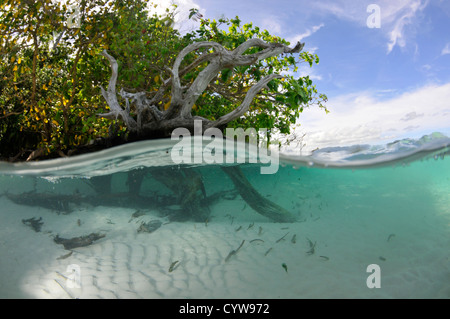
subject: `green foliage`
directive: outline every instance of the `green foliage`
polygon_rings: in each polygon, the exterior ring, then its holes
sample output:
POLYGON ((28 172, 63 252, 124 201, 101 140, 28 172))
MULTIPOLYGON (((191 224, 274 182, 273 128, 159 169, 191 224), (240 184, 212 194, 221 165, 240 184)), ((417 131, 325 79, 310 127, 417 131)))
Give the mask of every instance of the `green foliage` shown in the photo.
MULTIPOLYGON (((288 44, 284 39, 274 36, 250 23, 242 25, 240 18, 212 20, 201 18, 199 29, 182 37, 173 27, 175 7, 160 15, 149 12, 154 6, 143 0, 70 0, 65 4, 56 0, 0 0, 0 157, 11 157, 40 148, 47 154, 68 150, 96 138, 108 136, 110 124, 119 125, 119 134, 126 134, 126 129, 119 124, 96 116, 107 111, 107 106, 99 90, 100 85, 106 87, 111 73, 108 62, 100 53, 105 48, 119 63, 118 89, 123 88, 129 92, 146 91, 151 98, 171 75, 166 67, 171 67, 179 52, 189 44, 198 41, 216 41, 231 50, 254 36, 266 41, 288 44), (69 28, 67 22, 74 12, 74 5, 78 5, 80 27, 69 28)), ((269 58, 254 65, 222 70, 196 102, 194 114, 213 120, 234 110, 241 102, 252 85, 268 74, 277 73, 284 74, 286 78, 274 80, 254 100, 248 113, 230 125, 236 127, 266 128, 287 133, 304 108, 314 103, 325 109, 326 96, 318 93, 309 77, 293 78, 300 63, 307 63, 311 66, 319 61, 318 56, 303 51, 296 59, 292 54, 269 58)), ((182 84, 189 85, 206 66, 207 61, 183 73, 182 84)), ((167 109, 171 102, 169 88, 158 106, 162 110, 167 109)), ((182 68, 187 66, 205 50, 189 54, 183 61, 182 68)), ((199 18, 197 10, 191 10, 190 17, 199 18)), ((256 53, 260 48, 250 48, 246 54, 256 53)))
MULTIPOLYGON (((171 64, 176 51, 182 50, 183 42, 172 27, 173 11, 169 11, 166 16, 150 15, 147 10, 147 1, 135 0, 98 0, 70 1, 63 6, 60 1, 53 0, 0 0, 0 157, 11 157, 27 150, 42 148, 47 154, 70 149, 95 138, 108 136, 111 122, 96 115, 105 111, 106 105, 99 89, 100 85, 107 86, 110 75, 109 65, 99 53, 106 48, 122 63, 118 86, 131 91, 136 90, 155 91, 160 84, 158 77, 166 64, 171 64), (80 27, 69 28, 67 23, 73 14, 75 4, 80 10, 80 27), (55 47, 59 34, 61 38, 55 47)), ((120 127, 119 133, 123 134, 126 128, 120 127)))
MULTIPOLYGON (((228 69, 222 70, 220 75, 211 84, 201 97, 197 100, 195 110, 196 114, 210 119, 216 119, 235 109, 243 99, 250 87, 265 76, 273 73, 285 75, 283 79, 275 79, 270 82, 267 89, 262 91, 254 100, 248 113, 240 119, 228 124, 229 126, 247 128, 267 128, 270 132, 289 133, 290 129, 296 122, 304 108, 314 104, 328 112, 324 104, 327 100, 326 95, 318 93, 309 76, 295 78, 293 74, 298 73, 298 66, 302 63, 308 63, 310 67, 319 62, 319 56, 306 52, 301 52, 297 59, 292 55, 283 55, 262 60, 251 66, 237 67, 232 70, 228 69)), ((252 38, 259 38, 267 42, 277 42, 287 45, 291 44, 279 37, 271 35, 267 30, 262 30, 251 23, 243 24, 237 16, 235 19, 221 19, 217 20, 202 19, 199 29, 189 36, 195 41, 214 41, 219 43, 229 50, 233 50, 246 41, 252 38)), ((244 54, 251 54, 263 49, 252 47, 244 54)), ((191 11, 191 16, 196 12, 191 11)))

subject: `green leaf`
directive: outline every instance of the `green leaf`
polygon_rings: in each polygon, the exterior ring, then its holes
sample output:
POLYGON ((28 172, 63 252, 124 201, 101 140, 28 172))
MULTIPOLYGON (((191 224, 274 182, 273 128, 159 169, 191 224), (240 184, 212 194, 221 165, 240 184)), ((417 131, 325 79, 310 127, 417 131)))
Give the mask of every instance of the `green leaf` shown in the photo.
POLYGON ((232 73, 232 70, 230 69, 225 69, 221 71, 221 79, 223 82, 227 82, 232 73))

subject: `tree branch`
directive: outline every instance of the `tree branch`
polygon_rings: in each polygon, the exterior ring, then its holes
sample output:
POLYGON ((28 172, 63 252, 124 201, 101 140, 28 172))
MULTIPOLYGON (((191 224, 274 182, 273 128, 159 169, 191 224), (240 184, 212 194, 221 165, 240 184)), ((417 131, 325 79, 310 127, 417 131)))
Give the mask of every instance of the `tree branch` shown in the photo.
POLYGON ((215 121, 210 123, 207 127, 219 127, 232 121, 240 117, 246 113, 249 109, 251 103, 253 99, 260 90, 267 86, 270 81, 276 78, 282 78, 283 76, 276 74, 270 74, 262 79, 249 89, 243 101, 240 106, 235 109, 231 112, 221 117, 215 121))
POLYGON ((146 99, 146 92, 131 93, 127 92, 122 89, 120 93, 120 96, 126 99, 131 99, 131 102, 136 105, 137 121, 137 125, 139 129, 144 125, 142 117, 145 110, 149 110, 155 120, 155 121, 159 121, 162 117, 162 112, 154 105, 152 105, 151 100, 146 99))
POLYGON ((129 110, 123 110, 119 103, 117 99, 116 91, 116 87, 118 72, 118 65, 116 60, 104 50, 101 54, 106 57, 109 61, 112 72, 107 91, 102 87, 101 88, 102 94, 110 108, 110 112, 108 113, 99 114, 98 116, 110 119, 118 119, 120 116, 125 123, 128 129, 132 131, 136 131, 138 127, 136 122, 129 114, 129 110))
MULTIPOLYGON (((233 68, 237 66, 246 66, 251 65, 261 60, 284 53, 297 53, 301 51, 304 45, 298 42, 293 49, 281 43, 268 43, 256 38, 252 38, 241 44, 239 47, 232 51, 227 50, 221 45, 215 42, 200 42, 187 46, 179 55, 176 60, 172 69, 173 81, 172 97, 171 112, 180 107, 179 115, 183 118, 188 118, 191 116, 192 108, 198 98, 220 71, 225 68, 233 68), (208 59, 210 63, 206 68, 202 70, 186 92, 183 94, 178 74, 178 70, 183 59, 188 53, 203 47, 211 47, 215 49, 216 56, 208 59), (255 46, 263 48, 262 51, 252 54, 243 55, 246 50, 255 46)), ((169 115, 173 116, 173 113, 169 115)))
MULTIPOLYGON (((191 44, 184 48, 177 57, 171 70, 172 74, 172 101, 176 101, 178 98, 182 99, 181 85, 179 75, 179 70, 182 60, 190 53, 198 49, 206 47, 211 47, 219 51, 225 50, 219 43, 213 42, 204 41, 192 44, 191 44)), ((203 57, 200 58, 203 59, 203 57)))
POLYGON ((10 116, 22 114, 24 112, 11 112, 9 113, 8 113, 0 117, 0 119, 2 119, 6 118, 10 116))
POLYGON ((280 48, 282 52, 280 53, 299 53, 303 48, 305 43, 303 43, 297 42, 296 46, 293 48, 291 48, 280 43, 268 43, 258 38, 252 38, 243 43, 234 50, 232 51, 236 55, 242 55, 247 50, 252 47, 259 47, 265 49, 273 48, 276 47, 280 48))
MULTIPOLYGON (((130 93, 126 92, 122 89, 120 93, 121 97, 125 99, 126 109, 122 108, 117 99, 116 87, 118 74, 118 65, 116 60, 104 50, 101 54, 109 60, 112 72, 107 91, 101 86, 102 94, 110 108, 110 113, 99 114, 100 116, 111 119, 121 118, 125 123, 128 129, 146 134, 150 132, 169 133, 170 128, 183 127, 189 128, 193 127, 192 107, 199 97, 223 69, 232 69, 238 66, 248 66, 267 58, 285 53, 290 54, 300 52, 305 44, 298 43, 293 49, 281 43, 268 43, 256 38, 252 38, 243 43, 234 50, 228 50, 218 43, 205 41, 191 44, 184 48, 177 57, 171 69, 167 67, 171 74, 171 78, 163 81, 157 93, 151 99, 147 98, 146 92, 130 93), (179 77, 204 63, 208 63, 189 86, 183 86, 179 77), (208 48, 207 52, 201 54, 187 66, 180 70, 182 62, 187 55, 199 49, 208 48), (171 84, 171 102, 169 108, 165 111, 160 111, 156 105, 163 101, 165 92, 171 84), (137 120, 130 116, 130 102, 136 106, 137 120), (258 47, 263 50, 252 54, 243 54, 253 47, 258 47)), ((220 127, 242 116, 247 112, 254 97, 272 80, 283 77, 277 74, 271 74, 266 76, 248 90, 242 102, 236 109, 214 121, 201 118, 205 128, 214 127, 220 127)), ((235 97, 242 96, 244 92, 238 91, 235 97)))

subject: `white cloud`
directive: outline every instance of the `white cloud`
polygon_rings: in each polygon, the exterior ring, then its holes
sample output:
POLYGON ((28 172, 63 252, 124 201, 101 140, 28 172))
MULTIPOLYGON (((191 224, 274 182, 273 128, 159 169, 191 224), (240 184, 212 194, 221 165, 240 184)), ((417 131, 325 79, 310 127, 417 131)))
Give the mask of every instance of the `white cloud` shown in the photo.
POLYGON ((447 43, 445 47, 442 49, 441 54, 442 55, 450 54, 450 43, 447 43))
POLYGON ((316 73, 316 69, 314 67, 310 67, 309 64, 302 64, 299 68, 299 76, 303 77, 308 75, 311 80, 322 80, 323 77, 320 75, 316 73))
MULTIPOLYGON (((423 11, 428 4, 429 0, 379 0, 374 2, 380 7, 381 23, 381 30, 389 40, 387 44, 387 53, 391 52, 395 46, 405 47, 409 38, 407 36, 410 26, 414 26, 419 12, 423 11)), ((370 14, 366 10, 369 5, 374 3, 373 0, 352 1, 344 0, 329 0, 327 1, 321 1, 311 2, 311 5, 323 14, 331 14, 343 20, 351 21, 356 23, 363 27, 367 27, 367 19, 370 14)))
POLYGON ((412 112, 408 113, 402 118, 399 120, 406 121, 410 121, 420 117, 423 117, 424 115, 424 113, 418 114, 415 112, 412 112))
POLYGON ((321 24, 314 26, 308 29, 303 33, 296 35, 287 39, 289 42, 294 44, 302 40, 307 37, 311 36, 312 34, 316 32, 324 26, 324 25, 322 22, 321 24))
POLYGON ((406 20, 407 16, 403 16, 403 17, 399 19, 395 25, 393 30, 391 31, 389 35, 390 37, 390 41, 387 46, 388 53, 390 53, 393 49, 393 48, 397 43, 400 47, 404 47, 406 43, 402 35, 404 27, 406 23, 406 20))
POLYGON ((323 78, 321 75, 316 73, 316 69, 314 67, 310 67, 308 63, 304 63, 299 66, 297 73, 292 70, 286 71, 281 72, 281 75, 289 76, 293 76, 295 78, 308 76, 312 80, 322 80, 323 78))
POLYGON ((261 28, 269 30, 271 34, 281 34, 282 32, 282 26, 280 22, 278 21, 276 17, 271 16, 269 17, 265 17, 262 21, 260 25, 261 28))
POLYGON ((441 131, 445 134, 450 134, 450 83, 442 85, 431 85, 384 100, 378 99, 376 92, 362 92, 330 98, 327 105, 331 112, 327 114, 317 108, 306 109, 300 118, 302 132, 306 133, 304 141, 307 145, 305 150, 309 151, 317 147, 321 148, 329 146, 344 146, 348 145, 378 143, 384 141, 391 141, 408 136, 417 137, 417 135, 432 133, 434 131, 441 131))
MULTIPOLYGON (((319 13, 331 14, 341 19, 346 20, 358 21, 362 18, 361 23, 363 20, 365 25, 366 17, 366 9, 367 5, 364 6, 361 1, 355 2, 356 1, 334 0, 330 0, 326 1, 317 1, 309 2, 313 9, 319 13), (354 13, 358 13, 359 11, 359 15, 354 13)), ((370 3, 370 1, 367 2, 370 3)))
POLYGON ((314 54, 315 54, 318 49, 318 47, 308 47, 307 50, 309 53, 314 54))
POLYGON ((387 13, 385 17, 388 21, 391 20, 393 21, 393 29, 389 32, 389 36, 390 40, 387 46, 387 52, 390 53, 393 49, 396 44, 400 47, 405 47, 406 43, 405 36, 405 27, 410 24, 412 24, 416 16, 417 12, 423 10, 427 5, 429 1, 415 0, 413 1, 407 1, 402 7, 395 8, 387 13))
POLYGON ((175 11, 176 12, 175 19, 175 28, 179 30, 182 34, 187 33, 194 30, 198 27, 199 23, 189 18, 190 11, 189 10, 193 8, 198 9, 201 14, 205 15, 205 10, 200 7, 194 0, 157 0, 157 8, 151 7, 151 12, 156 12, 159 14, 165 14, 166 7, 171 9, 174 3, 177 7, 175 11))

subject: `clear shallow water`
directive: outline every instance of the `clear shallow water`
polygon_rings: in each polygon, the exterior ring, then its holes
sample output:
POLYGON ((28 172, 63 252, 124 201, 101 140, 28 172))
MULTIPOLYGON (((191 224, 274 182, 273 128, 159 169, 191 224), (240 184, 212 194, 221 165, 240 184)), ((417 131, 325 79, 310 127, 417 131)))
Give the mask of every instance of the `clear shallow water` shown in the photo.
POLYGON ((240 170, 258 195, 247 199, 223 168, 234 164, 174 164, 170 152, 175 142, 169 140, 142 142, 77 157, 42 162, 14 164, 0 163, 0 297, 49 298, 450 298, 450 180, 449 139, 435 134, 416 140, 404 140, 381 146, 359 146, 325 149, 306 157, 280 157, 280 166, 275 174, 261 174, 261 163, 241 164, 240 170), (71 239, 91 234, 101 235, 85 247, 65 248, 56 238, 71 239), (256 211, 257 203, 268 205, 281 213, 286 212, 296 221, 284 222, 256 211), (380 267, 381 288, 369 288, 367 267, 374 264, 380 267))

